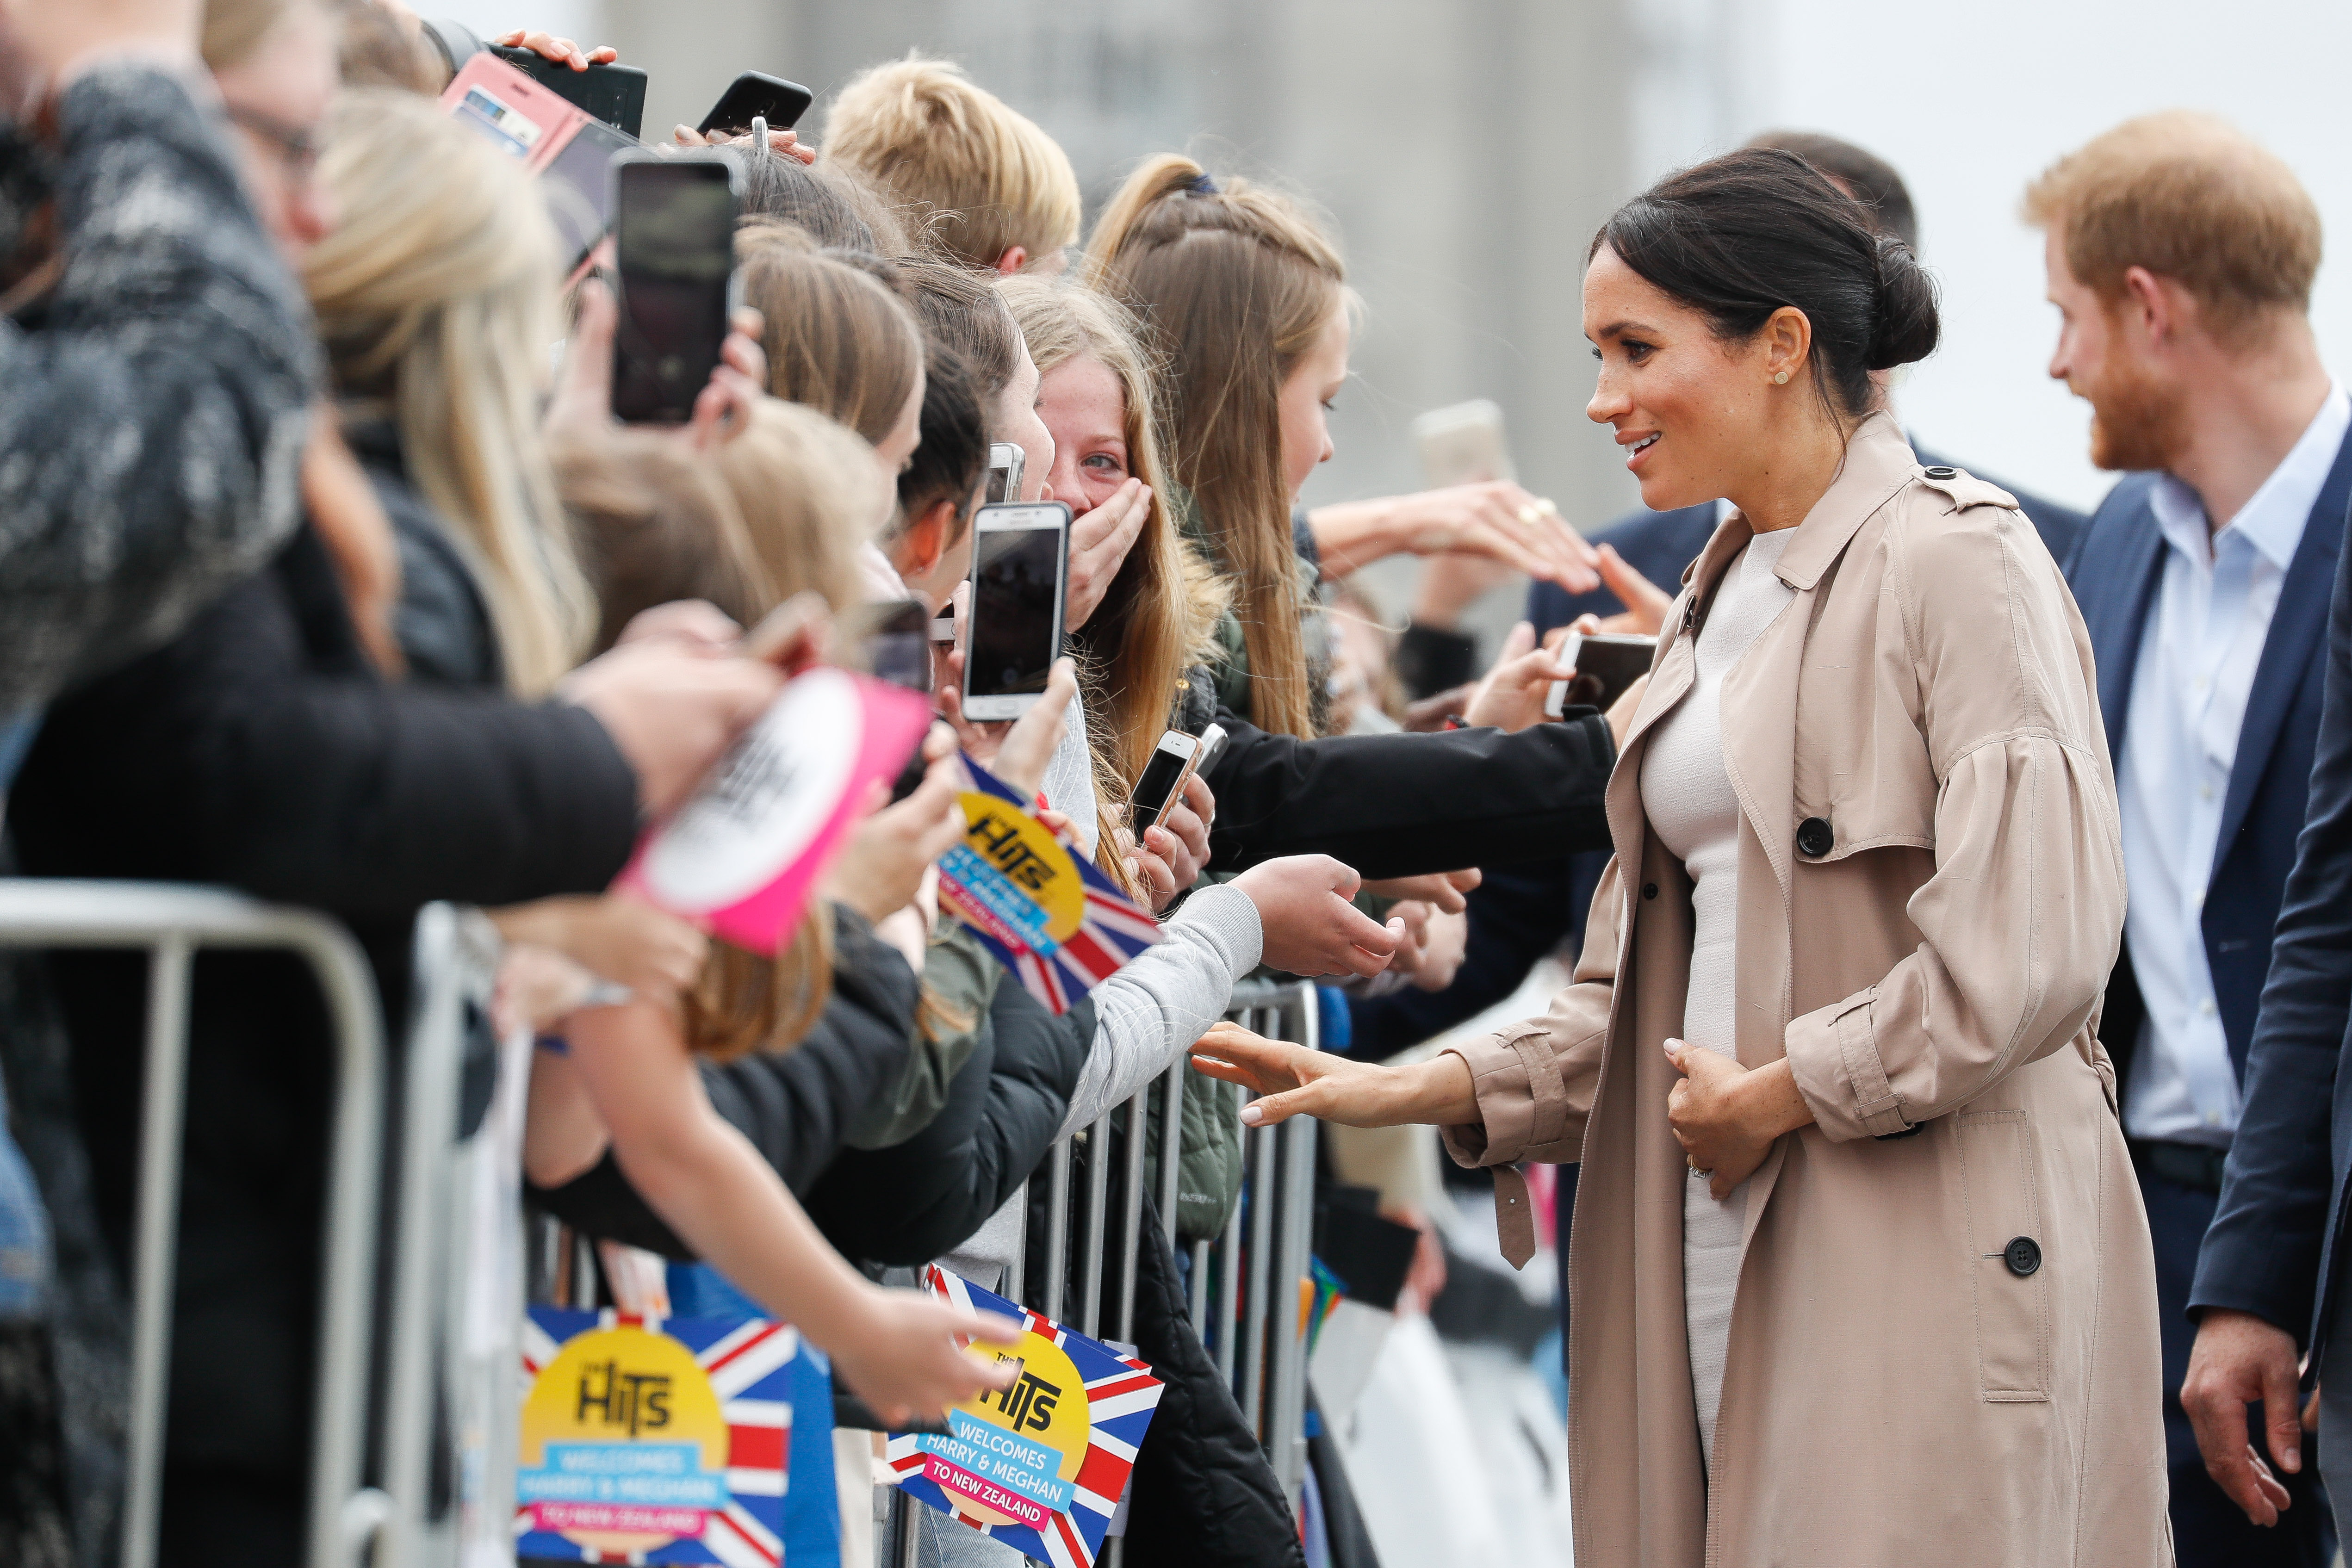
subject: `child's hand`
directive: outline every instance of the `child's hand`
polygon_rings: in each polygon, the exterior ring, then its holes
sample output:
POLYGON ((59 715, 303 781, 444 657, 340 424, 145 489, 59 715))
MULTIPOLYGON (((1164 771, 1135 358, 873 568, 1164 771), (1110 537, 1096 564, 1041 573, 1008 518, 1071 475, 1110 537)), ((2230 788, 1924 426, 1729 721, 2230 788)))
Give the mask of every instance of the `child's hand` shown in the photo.
POLYGON ((947 1406, 1011 1385, 1019 1370, 1014 1362, 986 1363, 962 1349, 968 1342, 1010 1345, 1017 1342, 1020 1325, 1004 1316, 974 1312, 916 1291, 870 1287, 863 1310, 856 1314, 853 1327, 824 1346, 837 1372, 872 1409, 895 1428, 911 1418, 937 1419, 947 1406))

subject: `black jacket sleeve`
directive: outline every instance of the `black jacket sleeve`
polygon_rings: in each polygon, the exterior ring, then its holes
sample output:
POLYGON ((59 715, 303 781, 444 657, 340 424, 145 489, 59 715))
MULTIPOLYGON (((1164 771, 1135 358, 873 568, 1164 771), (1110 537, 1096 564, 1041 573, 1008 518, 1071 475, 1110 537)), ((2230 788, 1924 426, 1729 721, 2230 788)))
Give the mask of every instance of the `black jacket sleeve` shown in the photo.
POLYGON ((2352 1014, 2352 547, 2339 558, 2329 624, 2325 699, 2305 822, 2288 880, 2245 1071, 2245 1101, 2216 1213, 2202 1244, 2189 1301, 2190 1313, 2223 1307, 2254 1313, 2309 1344, 2320 1327, 2323 1264, 2332 1239, 2347 1138, 2352 1138, 2351 1077, 2341 1071, 2352 1014))
POLYGON ((132 876, 226 883, 263 897, 318 907, 352 923, 405 922, 436 898, 495 906, 564 893, 600 892, 625 865, 637 831, 635 779, 599 722, 576 706, 521 704, 499 693, 386 685, 360 661, 323 548, 307 528, 291 539, 271 569, 223 596, 172 643, 89 685, 51 710, 13 799, 28 864, 47 874, 132 876), (47 852, 62 837, 77 843, 67 865, 47 852))
POLYGON ((809 1196, 809 1212, 834 1244, 850 1258, 910 1267, 938 1258, 972 1236, 1016 1191, 1049 1150, 1083 1066, 1095 1030, 1094 1003, 1086 998, 1058 1019, 1019 985, 999 986, 978 1046, 951 1083, 949 1103, 918 1135, 890 1148, 845 1151, 809 1196))
POLYGON ((1228 733, 1228 745, 1208 771, 1217 810, 1211 834, 1211 870, 1239 871, 1268 859, 1300 853, 1328 853, 1371 880, 1478 866, 1488 869, 1608 847, 1603 796, 1616 751, 1606 721, 1598 714, 1538 724, 1515 734, 1485 727, 1434 733, 1303 739, 1260 731, 1226 709, 1216 719, 1228 733))
MULTIPOLYGON (((803 1041, 784 1051, 757 1052, 723 1064, 702 1063, 702 1081, 717 1113, 745 1134, 795 1195, 805 1199, 842 1148, 841 1135, 856 1115, 905 1069, 916 1022, 919 984, 908 966, 854 913, 836 908, 834 990, 816 1023, 803 1041)), ((558 1188, 529 1188, 535 1205, 583 1231, 687 1260, 696 1256, 629 1186, 610 1153, 595 1168, 558 1188)))
POLYGON ((307 408, 317 384, 317 351, 302 295, 247 204, 226 144, 175 77, 126 65, 90 71, 59 99, 54 158, 10 127, 0 131, 0 225, 12 249, 32 208, 53 192, 58 280, 27 329, 0 319, 0 716, 43 700, 68 680, 116 664, 168 635, 217 592, 262 566, 293 526, 307 408))

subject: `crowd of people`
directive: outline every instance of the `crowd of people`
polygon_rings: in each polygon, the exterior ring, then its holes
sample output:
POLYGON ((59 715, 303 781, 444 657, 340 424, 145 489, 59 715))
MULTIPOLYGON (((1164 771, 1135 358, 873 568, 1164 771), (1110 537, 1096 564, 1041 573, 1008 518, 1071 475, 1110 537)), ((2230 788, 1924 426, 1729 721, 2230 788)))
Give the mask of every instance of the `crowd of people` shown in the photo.
MULTIPOLYGON (((399 1040, 424 904, 478 908, 501 956, 460 1122, 479 1124, 502 1037, 532 1040, 519 1180, 533 1207, 587 1237, 702 1265, 725 1300, 793 1323, 882 1425, 933 1416, 1011 1374, 974 1350, 1008 1326, 884 1279, 937 1260, 982 1286, 1045 1274, 1040 1162, 1189 1055, 1177 1213, 1140 1199, 1146 1300, 1176 1301, 1177 1242, 1217 1236, 1240 1195, 1242 1125, 1438 1126, 1456 1164, 1490 1174, 1505 1255, 1536 1249, 1525 1162, 1558 1163, 1575 1552, 1588 1563, 2327 1563, 2352 1477, 2352 1386, 2322 1359, 2352 1303, 2334 1246, 2352 1144, 2352 402, 2322 365, 2307 317, 2322 239, 2316 209, 2282 161, 2217 120, 2179 112, 2131 120, 2060 159, 2022 194, 2063 325, 2050 371, 2092 406, 2094 460, 2126 476, 2087 518, 1934 456, 1900 423, 1894 382, 1944 331, 1897 172, 1832 137, 1778 132, 1669 176, 1612 215, 1580 267, 1595 395, 1646 510, 1588 532, 1507 481, 1305 509, 1360 318, 1339 246, 1302 198, 1171 153, 1143 162, 1088 225, 1063 149, 951 63, 913 57, 868 68, 835 95, 820 147, 761 124, 677 133, 739 166, 738 318, 688 420, 630 426, 612 413, 616 298, 597 267, 572 269, 530 173, 440 109, 449 37, 382 0, 0 0, 0 769, 8 875, 210 883, 331 915, 363 946, 399 1040), (613 886, 640 842, 803 672, 858 658, 858 627, 906 602, 950 624, 912 787, 867 804, 784 945, 755 954, 613 886), (983 764, 1158 923, 1161 938, 1057 1013, 941 905, 936 863, 962 836, 967 764, 983 764), (993 445, 1021 450, 1017 500, 1069 507, 1064 660, 1018 721, 975 722, 959 698, 976 521, 993 445), (1255 972, 1337 978, 1347 1048, 1312 1052, 1218 1021, 1255 972), (1609 705, 1547 709, 1579 632, 1654 635, 1652 672, 1609 705), (1510 993, 1555 949, 1574 971, 1544 1016, 1389 1064, 1510 993), (1228 738, 1156 826, 1129 806, 1164 731, 1228 738), (1482 674, 1463 612, 1514 576, 1531 582, 1528 620, 1482 674), (1409 624, 1391 632, 1346 578, 1392 554, 1424 556, 1409 624)), ((291 1563, 302 1555, 331 1055, 325 1000, 289 956, 208 952, 195 963, 161 1536, 166 1563, 291 1563)), ((63 952, 0 960, 0 1561, 97 1564, 115 1553, 148 980, 137 955, 63 952)), ((1185 1314, 1146 1306, 1136 1343, 1169 1391, 1133 1472, 1129 1563, 1274 1564, 1356 1560, 1300 1521, 1185 1314)), ((923 1562, 1001 1563, 1007 1548, 933 1521, 923 1562)), ((520 29, 500 41, 584 70, 574 42, 520 29)))

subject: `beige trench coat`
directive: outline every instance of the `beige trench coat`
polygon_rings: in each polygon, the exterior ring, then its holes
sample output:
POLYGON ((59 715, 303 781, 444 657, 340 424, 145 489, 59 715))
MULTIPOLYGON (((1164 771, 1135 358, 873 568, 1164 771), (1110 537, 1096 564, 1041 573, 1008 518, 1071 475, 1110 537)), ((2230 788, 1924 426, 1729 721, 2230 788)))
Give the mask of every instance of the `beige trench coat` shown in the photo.
POLYGON ((1752 532, 1735 514, 1688 574, 1606 798, 1616 854, 1599 887, 1576 977, 1545 1016, 1465 1047, 1483 1121, 1444 1132, 1463 1164, 1582 1160, 1570 1240, 1570 1453, 1576 1561, 1598 1568, 2089 1564, 2139 1568, 2169 1563, 2157 1302, 2148 1228, 2116 1114, 2114 1071, 2094 1030, 2126 909, 2116 803, 2084 627, 2057 569, 2009 495, 1964 475, 1921 469, 1892 420, 1874 415, 1854 434, 1841 476, 1800 527, 1777 568, 1795 596, 1724 680, 1725 759, 1740 807, 1736 1054, 1750 1069, 1787 1056, 1817 1124, 1783 1137, 1752 1180, 1711 1474, 1701 1458, 1684 1323, 1682 1219, 1686 1166, 1665 1116, 1675 1073, 1661 1041, 1680 1033, 1692 935, 1690 882, 1648 830, 1638 787, 1646 736, 1693 685, 1693 612, 1752 532), (2022 1277, 2001 1256, 2013 1238, 2033 1239, 2042 1261, 2022 1277), (1831 825, 1826 853, 1801 852, 1798 828, 1816 817, 1831 825))

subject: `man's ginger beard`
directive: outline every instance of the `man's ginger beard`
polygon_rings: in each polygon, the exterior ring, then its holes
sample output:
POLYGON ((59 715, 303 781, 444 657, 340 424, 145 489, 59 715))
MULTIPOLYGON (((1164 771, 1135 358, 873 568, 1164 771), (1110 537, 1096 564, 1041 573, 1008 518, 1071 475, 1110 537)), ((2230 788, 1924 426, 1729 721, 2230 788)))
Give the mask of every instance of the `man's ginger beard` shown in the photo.
MULTIPOLYGON (((2188 445, 2189 409, 2185 390, 2162 383, 2146 368, 2117 349, 2112 350, 2097 380, 2075 380, 2071 387, 2092 405, 2091 458, 2096 467, 2111 471, 2167 470, 2188 445)), ((2116 311, 2108 310, 2109 343, 2118 344, 2122 332, 2116 311)))

